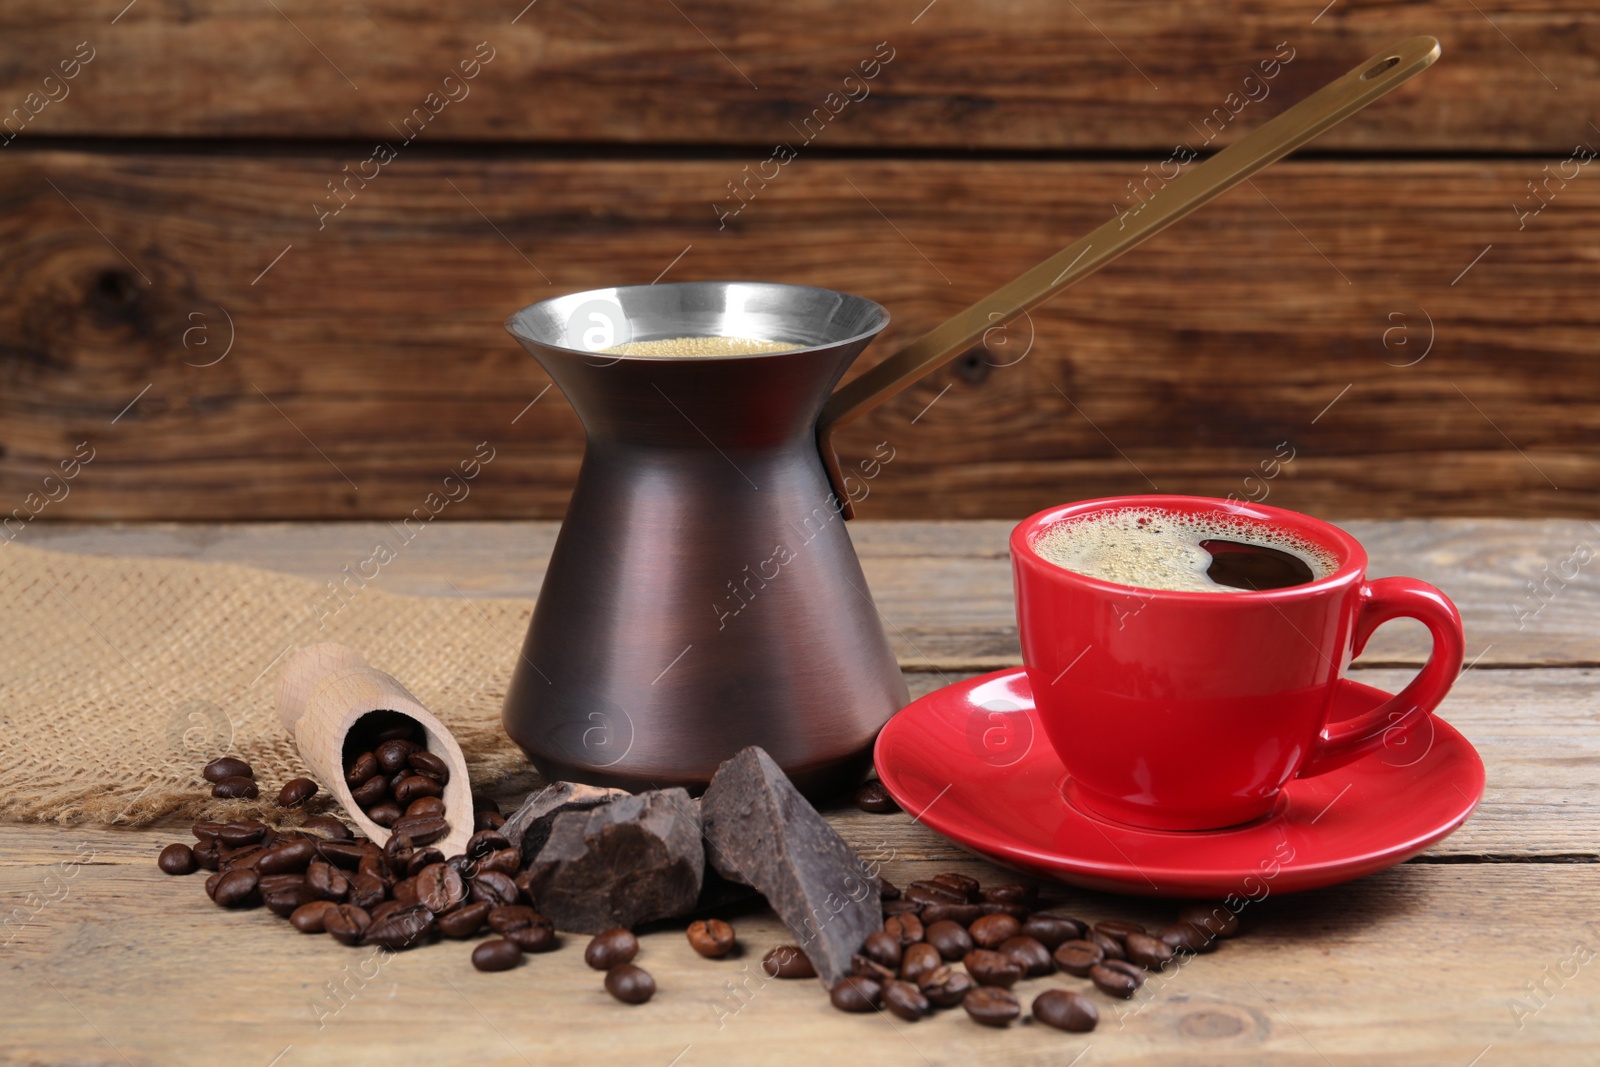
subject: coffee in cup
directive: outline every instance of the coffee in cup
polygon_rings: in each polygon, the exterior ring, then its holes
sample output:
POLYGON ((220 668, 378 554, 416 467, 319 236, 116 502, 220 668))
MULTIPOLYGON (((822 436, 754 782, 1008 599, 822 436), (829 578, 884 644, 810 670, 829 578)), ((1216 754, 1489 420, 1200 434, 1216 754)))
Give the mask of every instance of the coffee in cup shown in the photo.
POLYGON ((1429 584, 1410 578, 1366 579, 1366 552, 1349 534, 1321 520, 1276 508, 1198 497, 1142 496, 1089 501, 1041 511, 1014 528, 1011 546, 1022 654, 1041 726, 1069 774, 1062 788, 1067 800, 1093 815, 1139 827, 1168 830, 1217 829, 1268 815, 1289 778, 1314 776, 1372 753, 1431 713, 1449 689, 1463 662, 1461 618, 1447 597, 1429 584), (1380 624, 1396 617, 1416 617, 1429 628, 1434 645, 1426 665, 1398 695, 1350 720, 1328 721, 1344 670, 1380 624))

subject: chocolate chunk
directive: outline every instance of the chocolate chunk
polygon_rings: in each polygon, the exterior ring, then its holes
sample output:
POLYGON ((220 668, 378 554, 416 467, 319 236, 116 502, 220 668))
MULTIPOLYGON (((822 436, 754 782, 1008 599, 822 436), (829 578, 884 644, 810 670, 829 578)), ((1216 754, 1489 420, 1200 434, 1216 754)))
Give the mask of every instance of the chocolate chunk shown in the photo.
POLYGON ((569 811, 555 818, 549 837, 527 870, 527 888, 535 906, 562 930, 593 934, 615 927, 631 928, 643 922, 687 914, 694 908, 701 889, 704 866, 699 815, 686 791, 677 788, 625 796, 589 811, 569 811))
POLYGON ((565 813, 589 811, 630 795, 626 790, 566 782, 555 782, 531 796, 497 828, 511 845, 518 847, 525 862, 531 862, 548 841, 555 819, 565 813))
POLYGON ((794 787, 775 762, 759 747, 748 747, 719 767, 700 803, 708 862, 720 875, 758 889, 782 918, 829 988, 851 973, 851 957, 867 936, 882 928, 879 889, 872 872, 794 787))

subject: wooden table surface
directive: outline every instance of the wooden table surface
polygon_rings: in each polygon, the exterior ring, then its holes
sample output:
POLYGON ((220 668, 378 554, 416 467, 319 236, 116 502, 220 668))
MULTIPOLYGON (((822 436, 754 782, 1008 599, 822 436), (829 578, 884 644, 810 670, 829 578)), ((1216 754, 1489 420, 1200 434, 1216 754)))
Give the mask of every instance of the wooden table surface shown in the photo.
MULTIPOLYGON (((640 962, 656 976, 661 992, 645 1007, 614 1003, 572 946, 499 975, 473 971, 465 946, 449 943, 387 958, 294 934, 268 912, 221 913, 203 897, 197 879, 180 883, 157 872, 153 858, 164 842, 187 839, 185 827, 121 830, 7 824, 0 840, 0 1064, 218 1064, 264 1067, 354 1063, 695 1065, 842 1062, 881 1064, 1436 1064, 1455 1067, 1600 1063, 1600 676, 1600 597, 1591 574, 1545 581, 1600 529, 1580 521, 1435 520, 1345 523, 1371 550, 1375 574, 1412 573, 1448 590, 1466 616, 1469 666, 1440 711, 1479 748, 1488 771, 1483 804, 1462 830, 1415 860, 1349 885, 1292 896, 1272 894, 1250 909, 1249 933, 1122 1005, 1099 996, 1103 1022, 1091 1035, 1067 1035, 1032 1023, 989 1032, 956 1010, 919 1023, 836 1013, 815 983, 764 981, 755 964, 768 948, 789 939, 770 912, 735 917, 747 954, 727 962, 698 959, 676 929, 644 935, 640 962)), ((914 693, 1017 660, 1003 522, 853 524, 852 531, 914 693)), ((71 551, 239 561, 321 578, 371 544, 378 524, 48 526, 28 530, 29 544, 71 551)), ((533 596, 555 528, 553 524, 440 524, 383 572, 389 590, 451 596, 449 581, 480 596, 533 596)), ((879 817, 841 808, 826 814, 857 849, 884 859, 884 875, 898 883, 952 869, 990 881, 1009 877, 900 814, 879 817)), ((1394 625, 1356 665, 1364 682, 1396 688, 1425 651, 1419 632, 1394 625)), ((1161 921, 1174 905, 1062 888, 1059 894, 1082 916, 1161 921)), ((1081 982, 1056 976, 1021 983, 1025 1003, 1040 989, 1081 982)))

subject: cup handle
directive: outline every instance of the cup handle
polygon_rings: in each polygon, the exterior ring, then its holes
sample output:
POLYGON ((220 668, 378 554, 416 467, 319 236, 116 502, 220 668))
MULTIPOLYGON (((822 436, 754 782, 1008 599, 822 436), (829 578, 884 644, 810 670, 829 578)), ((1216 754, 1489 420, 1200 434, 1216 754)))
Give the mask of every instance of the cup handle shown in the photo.
POLYGON ((1458 610, 1445 594, 1428 583, 1408 577, 1381 578, 1363 584, 1353 638, 1352 657, 1360 655, 1371 635, 1385 622, 1403 616, 1417 619, 1426 625, 1432 637, 1432 650, 1424 666, 1402 691, 1366 713, 1346 721, 1325 725, 1297 777, 1315 776, 1343 766, 1379 748, 1388 731, 1407 728, 1437 708, 1461 670, 1464 653, 1464 629, 1458 610))

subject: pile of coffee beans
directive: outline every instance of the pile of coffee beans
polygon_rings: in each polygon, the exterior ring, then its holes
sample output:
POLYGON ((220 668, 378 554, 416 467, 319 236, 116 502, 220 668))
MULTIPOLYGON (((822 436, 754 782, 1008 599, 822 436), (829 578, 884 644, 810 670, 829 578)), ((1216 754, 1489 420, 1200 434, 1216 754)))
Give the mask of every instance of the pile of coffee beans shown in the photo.
MULTIPOLYGON (((225 756, 209 761, 202 770, 202 778, 212 783, 211 796, 220 799, 253 799, 259 796, 259 787, 256 781, 253 767, 248 762, 235 757, 225 756)), ((288 809, 301 807, 319 792, 317 784, 309 778, 297 777, 286 783, 280 791, 277 800, 278 806, 288 809)))
MULTIPOLYGON (((480 971, 502 971, 517 967, 525 954, 550 952, 561 946, 552 921, 533 908, 519 849, 497 830, 503 819, 492 801, 474 797, 479 823, 500 820, 473 833, 463 854, 449 857, 404 833, 394 833, 383 848, 351 831, 341 820, 316 815, 294 830, 275 829, 259 821, 194 823, 195 844, 170 843, 159 853, 158 868, 169 875, 186 875, 201 869, 211 871, 204 888, 215 904, 232 910, 265 907, 303 934, 324 934, 345 946, 378 946, 400 952, 444 939, 467 940, 493 933, 472 949, 471 962, 480 971)), ((640 948, 633 933, 618 928, 596 936, 585 951, 586 962, 605 972, 604 987, 617 1000, 631 1004, 645 1003, 656 992, 653 977, 632 962, 640 948)), ((734 944, 733 928, 717 919, 691 927, 690 942, 703 955, 725 954, 734 944)))
POLYGON ((397 711, 379 710, 362 717, 348 733, 345 743, 345 778, 355 802, 372 822, 410 838, 414 845, 425 846, 445 836, 450 828, 442 798, 451 773, 446 762, 426 748, 426 735, 419 722, 397 711))
MULTIPOLYGON (((835 985, 829 996, 834 1007, 846 1012, 886 1011, 913 1023, 938 1009, 959 1006, 978 1024, 1003 1028, 1022 1015, 1022 1001, 1012 989, 1020 980, 1061 973, 1087 979, 1093 989, 1114 998, 1132 998, 1150 972, 1162 971, 1180 956, 1214 951, 1220 939, 1238 934, 1238 918, 1224 906, 1195 905, 1181 911, 1174 922, 1153 934, 1137 923, 1113 919, 1092 924, 1053 908, 1039 906, 1036 887, 1016 884, 985 887, 965 874, 947 873, 900 888, 882 881, 883 929, 868 935, 852 962, 852 975, 835 985)), ((1039 993, 1032 1002, 1032 1018, 1045 1025, 1077 1033, 1094 1029, 1099 1009, 1086 991, 1054 988, 1039 993)), ((769 955, 763 965, 773 976, 786 976, 781 968, 811 973, 810 964, 775 958, 785 950, 805 959, 798 946, 788 946, 769 955)))

